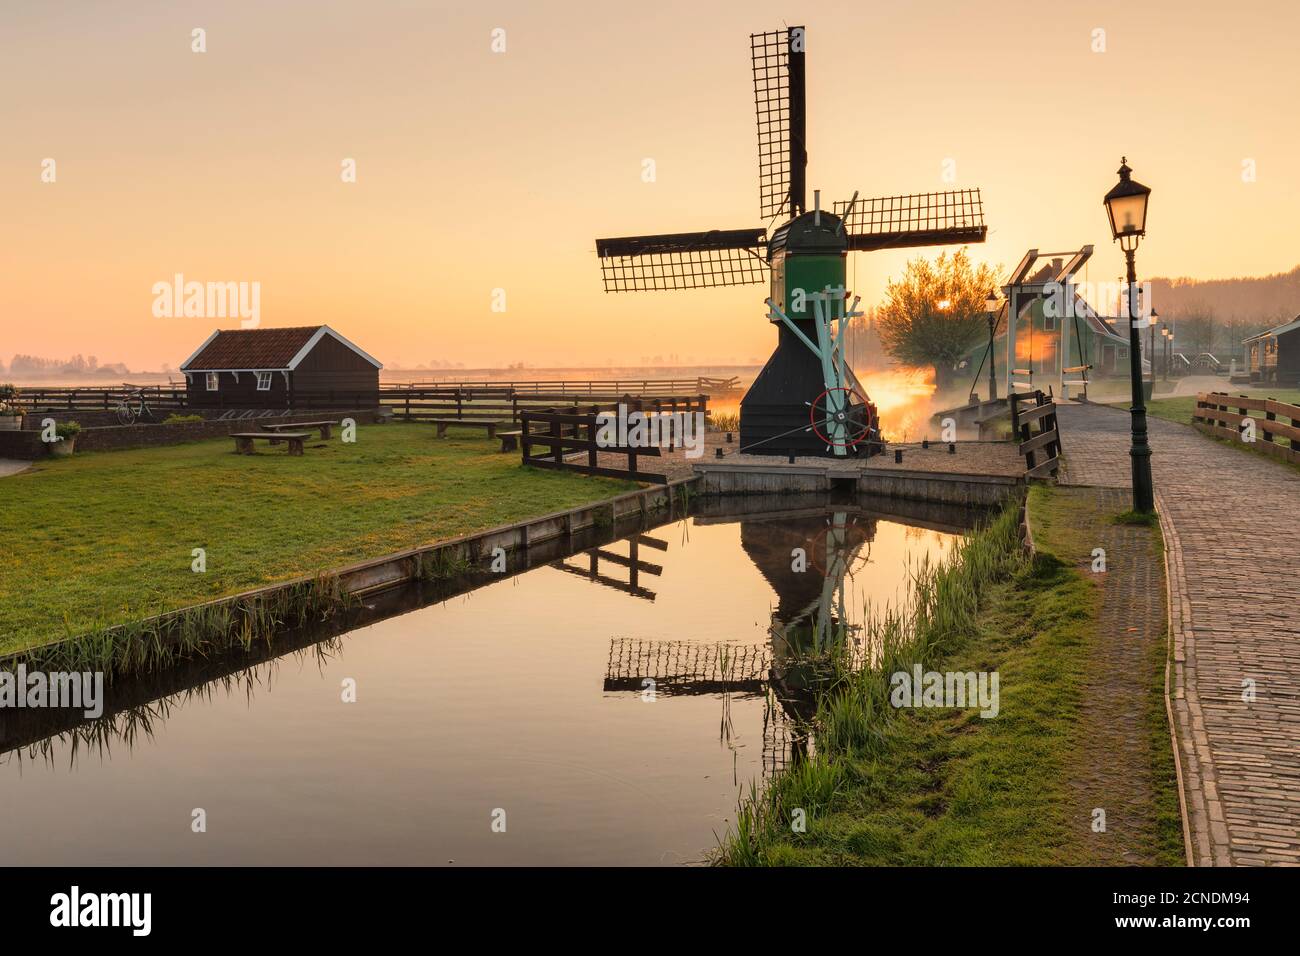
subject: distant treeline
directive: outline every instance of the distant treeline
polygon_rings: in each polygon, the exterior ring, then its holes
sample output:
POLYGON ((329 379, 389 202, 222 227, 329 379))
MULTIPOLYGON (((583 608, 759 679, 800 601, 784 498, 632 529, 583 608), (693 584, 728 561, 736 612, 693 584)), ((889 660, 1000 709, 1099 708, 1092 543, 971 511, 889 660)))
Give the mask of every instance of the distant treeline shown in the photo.
POLYGON ((1183 351, 1225 353, 1219 357, 1241 357, 1244 353, 1241 340, 1260 331, 1288 322, 1300 314, 1300 265, 1288 272, 1253 278, 1239 278, 1208 280, 1158 278, 1151 280, 1153 302, 1162 320, 1174 324, 1177 348, 1183 351))
POLYGON ((62 375, 95 375, 114 376, 130 374, 129 368, 121 363, 100 364, 95 356, 86 357, 78 354, 68 359, 55 359, 19 353, 14 355, 6 371, 4 363, 0 360, 0 373, 8 372, 9 375, 41 378, 62 375))

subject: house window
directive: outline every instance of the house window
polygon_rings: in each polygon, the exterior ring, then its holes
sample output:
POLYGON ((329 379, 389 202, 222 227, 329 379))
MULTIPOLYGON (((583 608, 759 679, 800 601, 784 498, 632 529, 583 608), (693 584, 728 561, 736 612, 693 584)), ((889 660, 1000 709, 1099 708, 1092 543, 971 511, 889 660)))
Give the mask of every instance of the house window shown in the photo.
POLYGON ((1050 315, 1044 314, 1043 330, 1049 332, 1056 331, 1057 325, 1055 315, 1050 315))
POLYGON ((271 371, 260 371, 256 373, 257 377, 257 391, 268 391, 271 389, 272 375, 271 371))
POLYGON ((219 373, 215 372, 208 372, 206 375, 206 387, 207 391, 217 391, 219 383, 219 373))

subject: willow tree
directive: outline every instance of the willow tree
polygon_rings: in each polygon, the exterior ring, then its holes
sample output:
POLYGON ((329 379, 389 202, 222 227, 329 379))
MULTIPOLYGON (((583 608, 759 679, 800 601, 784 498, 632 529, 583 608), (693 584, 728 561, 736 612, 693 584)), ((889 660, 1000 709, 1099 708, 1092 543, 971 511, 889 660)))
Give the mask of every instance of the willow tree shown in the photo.
POLYGON ((951 253, 945 252, 933 261, 920 258, 908 262, 902 279, 888 283, 884 302, 877 311, 876 327, 884 348, 898 363, 914 367, 933 366, 939 391, 956 384, 957 363, 988 337, 986 298, 999 284, 995 272, 985 264, 973 265, 965 249, 951 253))

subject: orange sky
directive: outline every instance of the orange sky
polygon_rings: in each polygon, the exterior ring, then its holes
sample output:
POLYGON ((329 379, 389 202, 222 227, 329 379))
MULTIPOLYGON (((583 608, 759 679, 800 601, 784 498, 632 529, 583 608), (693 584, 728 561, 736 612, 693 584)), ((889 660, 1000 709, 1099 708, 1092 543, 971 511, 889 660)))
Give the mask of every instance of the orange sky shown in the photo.
MULTIPOLYGON (((1294 121, 1294 45, 1300 12, 1292 0, 1192 6, 1182 2, 1057 4, 1008 2, 844 3, 341 3, 316 1, 6 4, 0 15, 0 258, 0 356, 88 354, 140 369, 179 364, 215 327, 239 322, 152 316, 153 284, 179 273, 197 281, 260 281, 262 326, 328 323, 389 365, 427 363, 575 365, 673 354, 702 362, 766 358, 774 342, 759 288, 611 295, 601 292, 595 237, 760 226, 748 34, 790 23, 808 26, 809 183, 825 200, 981 185, 991 235, 973 255, 1010 268, 1030 245, 1045 250, 1096 244, 1090 280, 1111 281, 1123 270, 1100 203, 1123 153, 1154 193, 1140 274, 1207 278, 1286 271, 1300 262, 1300 130, 1294 121), (192 28, 207 30, 207 53, 190 52, 192 28), (490 52, 492 28, 506 28, 507 52, 490 52), (42 159, 56 159, 57 183, 40 182, 42 159), (357 183, 339 181, 345 157, 357 160, 357 183), (657 182, 641 182, 642 159, 656 160, 657 182), (1093 29, 1106 29, 1106 53, 1091 52, 1093 29), (506 313, 490 311, 495 287, 506 289, 506 313), (956 160, 957 183, 942 182, 942 163, 956 160), (1257 182, 1241 182, 1245 159, 1256 161, 1257 182)), ((869 305, 912 251, 855 255, 849 274, 869 305)))

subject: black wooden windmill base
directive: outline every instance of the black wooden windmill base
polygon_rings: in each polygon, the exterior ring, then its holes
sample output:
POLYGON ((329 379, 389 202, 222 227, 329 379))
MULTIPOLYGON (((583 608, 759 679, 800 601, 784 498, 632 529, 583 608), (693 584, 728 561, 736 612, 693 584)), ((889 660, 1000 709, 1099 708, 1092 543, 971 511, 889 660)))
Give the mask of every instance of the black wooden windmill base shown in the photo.
POLYGON ((837 438, 828 434, 825 425, 826 401, 818 399, 825 391, 822 368, 816 357, 786 329, 781 329, 777 348, 746 393, 740 409, 739 450, 743 454, 810 457, 868 457, 881 452, 878 423, 873 409, 856 395, 847 395, 843 434, 837 438))

